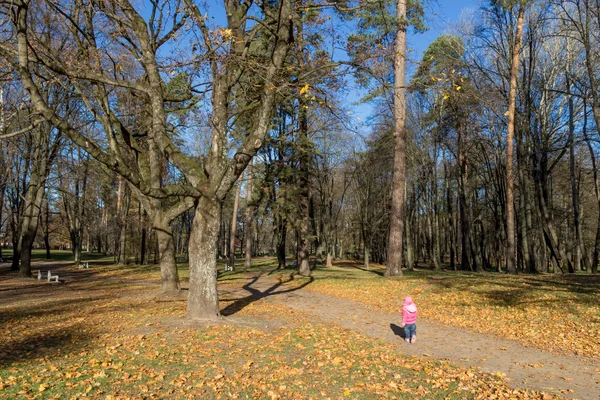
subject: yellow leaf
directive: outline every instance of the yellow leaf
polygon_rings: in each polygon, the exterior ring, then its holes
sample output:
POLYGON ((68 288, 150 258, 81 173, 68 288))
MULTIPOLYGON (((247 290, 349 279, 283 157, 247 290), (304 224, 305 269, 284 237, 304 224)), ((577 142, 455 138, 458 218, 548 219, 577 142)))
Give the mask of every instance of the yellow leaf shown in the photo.
POLYGON ((48 387, 48 385, 46 384, 40 384, 39 388, 38 389, 39 392, 41 392, 45 391, 48 387))
POLYGON ((508 111, 507 111, 502 115, 507 116, 511 113, 508 111))
POLYGON ((299 94, 300 92, 300 96, 301 95, 307 92, 309 88, 309 84, 304 85, 302 88, 301 87, 299 94))
POLYGON ((462 87, 457 85, 456 88, 457 91, 460 91, 462 87))
POLYGON ((444 100, 448 99, 450 96, 448 93, 445 93, 443 97, 444 100))

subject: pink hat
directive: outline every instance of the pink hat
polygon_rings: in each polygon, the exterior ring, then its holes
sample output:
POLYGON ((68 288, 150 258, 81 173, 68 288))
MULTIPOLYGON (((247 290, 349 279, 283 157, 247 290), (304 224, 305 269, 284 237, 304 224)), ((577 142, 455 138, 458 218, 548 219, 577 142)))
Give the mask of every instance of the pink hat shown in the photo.
POLYGON ((417 308, 412 299, 410 296, 407 296, 404 301, 404 303, 403 308, 412 313, 416 312, 417 310, 417 308))

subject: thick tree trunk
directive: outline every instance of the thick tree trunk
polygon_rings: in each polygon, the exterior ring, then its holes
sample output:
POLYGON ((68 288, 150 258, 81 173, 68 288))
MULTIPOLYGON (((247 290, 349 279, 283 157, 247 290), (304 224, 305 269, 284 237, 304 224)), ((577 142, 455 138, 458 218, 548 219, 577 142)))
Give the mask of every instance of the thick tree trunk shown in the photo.
POLYGON ((170 226, 167 224, 161 224, 161 226, 155 226, 157 238, 159 254, 161 277, 161 291, 167 294, 176 292, 180 290, 180 285, 174 245, 173 235, 170 226))
POLYGON ((506 253, 506 269, 508 273, 516 273, 516 268, 515 227, 514 202, 513 152, 513 145, 515 125, 516 104, 517 90, 517 82, 519 59, 524 21, 525 6, 521 3, 519 7, 517 21, 517 29, 515 37, 515 42, 512 51, 512 60, 510 80, 510 88, 508 110, 508 127, 507 140, 506 163, 507 194, 506 207, 507 246, 506 253))
POLYGON ((406 162, 406 102, 405 95, 406 89, 405 84, 406 52, 406 2, 401 0, 396 2, 396 14, 398 25, 395 39, 394 56, 394 154, 392 181, 391 218, 390 222, 387 265, 384 276, 402 276, 403 252, 403 243, 405 208, 406 162))
POLYGON ((72 242, 73 248, 74 264, 80 264, 81 260, 82 246, 82 238, 78 235, 72 242))
POLYGON ((187 318, 192 319, 214 319, 220 316, 217 288, 217 267, 216 262, 220 212, 221 204, 216 200, 202 197, 197 204, 190 234, 189 251, 190 284, 188 301, 187 318))

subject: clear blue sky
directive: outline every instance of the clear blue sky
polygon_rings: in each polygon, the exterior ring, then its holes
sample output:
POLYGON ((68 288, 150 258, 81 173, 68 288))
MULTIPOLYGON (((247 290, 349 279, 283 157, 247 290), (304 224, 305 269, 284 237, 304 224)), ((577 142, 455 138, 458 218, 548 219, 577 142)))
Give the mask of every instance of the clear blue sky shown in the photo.
POLYGON ((445 33, 460 20, 461 14, 468 9, 477 10, 482 2, 487 0, 433 0, 425 4, 426 19, 426 23, 429 28, 427 32, 420 34, 409 31, 409 46, 420 52, 424 51, 431 42, 440 35, 445 33))

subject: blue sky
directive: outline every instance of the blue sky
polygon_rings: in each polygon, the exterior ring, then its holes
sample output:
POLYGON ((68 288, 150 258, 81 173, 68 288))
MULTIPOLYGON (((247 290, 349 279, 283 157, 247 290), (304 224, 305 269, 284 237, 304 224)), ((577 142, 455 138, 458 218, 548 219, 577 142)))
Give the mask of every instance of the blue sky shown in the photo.
MULTIPOLYGON (((418 62, 421 58, 423 53, 427 48, 437 37, 450 31, 460 20, 462 13, 470 9, 477 10, 482 3, 489 0, 434 0, 425 2, 426 23, 429 30, 423 33, 416 33, 410 29, 408 33, 408 47, 411 51, 408 58, 414 62, 418 62)), ((366 104, 356 104, 352 107, 353 115, 363 121, 367 121, 372 111, 371 105, 366 104)), ((361 97, 360 93, 356 92, 348 97, 350 101, 356 101, 361 97)), ((408 65, 409 71, 414 69, 417 64, 408 65)))
POLYGON ((424 51, 431 42, 438 36, 446 32, 449 27, 458 22, 462 13, 467 9, 471 9, 476 10, 482 2, 479 0, 435 0, 425 5, 427 24, 430 30, 422 34, 416 34, 409 31, 409 45, 419 50, 424 51))

